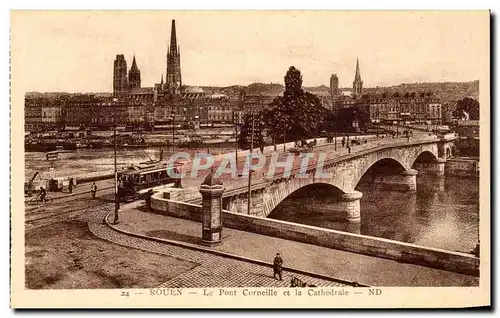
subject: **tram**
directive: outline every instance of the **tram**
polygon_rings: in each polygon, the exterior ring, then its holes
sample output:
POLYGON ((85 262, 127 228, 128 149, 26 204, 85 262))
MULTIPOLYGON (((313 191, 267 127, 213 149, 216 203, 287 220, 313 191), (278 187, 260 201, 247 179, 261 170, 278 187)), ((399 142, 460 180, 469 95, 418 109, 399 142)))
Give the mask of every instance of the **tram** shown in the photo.
POLYGON ((146 189, 162 185, 178 188, 181 188, 181 179, 171 177, 171 175, 179 173, 180 166, 176 165, 173 167, 165 163, 141 163, 138 165, 132 165, 117 173, 118 183, 118 196, 121 202, 129 202, 141 198, 141 194, 146 189))

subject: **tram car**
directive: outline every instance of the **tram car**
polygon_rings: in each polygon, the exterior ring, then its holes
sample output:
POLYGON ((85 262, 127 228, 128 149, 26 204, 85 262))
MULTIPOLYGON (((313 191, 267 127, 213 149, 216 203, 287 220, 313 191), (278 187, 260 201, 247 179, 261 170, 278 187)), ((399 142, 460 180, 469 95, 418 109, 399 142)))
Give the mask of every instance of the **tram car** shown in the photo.
POLYGON ((173 169, 173 173, 179 173, 180 166, 175 166, 173 167, 166 164, 150 163, 142 163, 138 165, 132 165, 123 170, 118 172, 118 196, 121 202, 130 202, 141 198, 145 189, 151 188, 162 185, 169 186, 177 188, 181 188, 181 179, 171 177, 168 171, 173 169))

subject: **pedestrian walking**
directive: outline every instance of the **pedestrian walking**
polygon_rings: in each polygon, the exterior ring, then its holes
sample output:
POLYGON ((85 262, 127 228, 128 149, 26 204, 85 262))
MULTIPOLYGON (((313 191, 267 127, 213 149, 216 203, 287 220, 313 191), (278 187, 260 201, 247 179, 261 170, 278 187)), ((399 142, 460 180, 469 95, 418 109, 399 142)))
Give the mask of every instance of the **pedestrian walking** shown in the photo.
POLYGON ((145 194, 145 198, 146 206, 148 210, 151 209, 151 198, 154 193, 152 189, 149 189, 147 193, 145 194))
POLYGON ((346 147, 345 146, 346 140, 345 142, 345 137, 343 137, 341 143, 342 144, 342 148, 346 147))
POLYGON ((94 181, 91 186, 91 195, 94 200, 95 196, 96 198, 97 186, 94 181))
POLYGON ((74 184, 73 183, 73 178, 69 178, 68 191, 70 195, 72 193, 74 184))
POLYGON ((280 281, 281 279, 282 281, 282 275, 283 261, 281 257, 280 253, 277 253, 273 263, 273 272, 274 272, 273 276, 275 279, 277 275, 278 276, 280 281))

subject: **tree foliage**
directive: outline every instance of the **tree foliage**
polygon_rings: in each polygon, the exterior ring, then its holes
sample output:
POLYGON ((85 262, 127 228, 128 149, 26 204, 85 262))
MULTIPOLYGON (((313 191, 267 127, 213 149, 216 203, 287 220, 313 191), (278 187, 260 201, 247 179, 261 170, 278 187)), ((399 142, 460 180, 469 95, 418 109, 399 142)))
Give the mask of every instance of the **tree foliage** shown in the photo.
MULTIPOLYGON (((284 77, 285 89, 283 96, 278 96, 270 103, 269 107, 260 111, 255 117, 255 134, 259 140, 263 140, 263 136, 270 136, 277 144, 284 141, 295 140, 316 136, 325 126, 326 119, 329 111, 322 107, 320 100, 314 95, 302 89, 302 76, 299 70, 291 66, 284 77)), ((244 121, 239 140, 240 146, 248 146, 248 134, 251 134, 251 115, 244 116, 244 121)))
POLYGON ((465 97, 457 102, 457 107, 455 116, 460 117, 458 118, 462 117, 463 111, 467 112, 469 115, 469 119, 472 120, 479 120, 479 113, 480 105, 478 101, 476 99, 468 97, 465 97))

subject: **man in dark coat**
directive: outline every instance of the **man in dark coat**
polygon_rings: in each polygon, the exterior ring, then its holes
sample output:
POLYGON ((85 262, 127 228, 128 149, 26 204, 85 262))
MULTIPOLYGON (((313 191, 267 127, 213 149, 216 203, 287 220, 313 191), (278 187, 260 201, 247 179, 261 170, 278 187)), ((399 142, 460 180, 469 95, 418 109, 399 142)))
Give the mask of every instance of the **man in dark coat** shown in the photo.
POLYGON ((72 193, 74 185, 73 180, 73 178, 69 178, 68 190, 70 194, 72 193))
POLYGON ((280 280, 282 280, 282 273, 283 261, 280 255, 280 253, 277 253, 276 257, 274 258, 273 267, 274 274, 273 276, 275 279, 277 274, 280 280))

